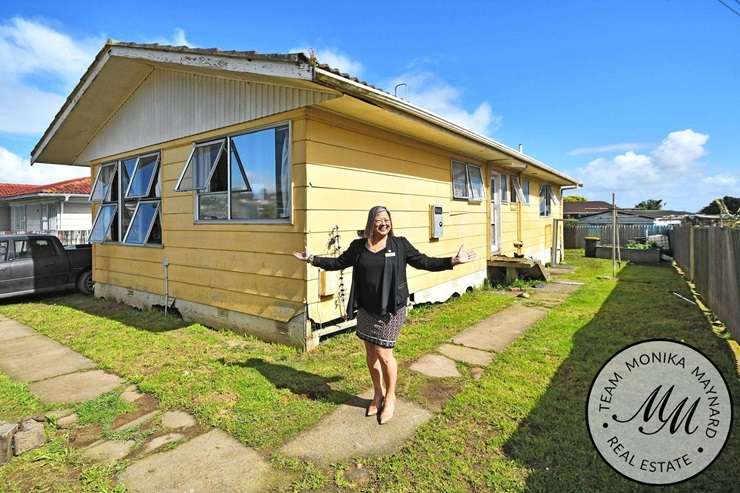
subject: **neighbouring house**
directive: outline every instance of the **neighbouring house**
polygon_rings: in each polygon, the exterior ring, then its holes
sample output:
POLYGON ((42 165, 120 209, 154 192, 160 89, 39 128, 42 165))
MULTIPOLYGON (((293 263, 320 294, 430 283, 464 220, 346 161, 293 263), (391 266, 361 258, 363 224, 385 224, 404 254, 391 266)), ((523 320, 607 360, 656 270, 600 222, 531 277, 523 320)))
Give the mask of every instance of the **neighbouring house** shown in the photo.
POLYGON ((55 234, 65 244, 85 243, 91 226, 91 207, 88 199, 91 191, 91 177, 83 177, 42 185, 0 183, 0 232, 17 233, 36 233, 55 234))
POLYGON ((563 215, 565 219, 578 219, 582 217, 604 212, 610 211, 612 207, 610 203, 603 201, 564 201, 563 206, 563 215))
MULTIPOLYGON (((685 216, 692 214, 684 211, 656 210, 630 209, 623 209, 617 208, 617 222, 620 224, 630 224, 663 226, 673 224, 680 224, 685 216)), ((593 225, 602 224, 611 224, 613 220, 611 210, 608 211, 582 216, 578 220, 579 224, 593 225)))
POLYGON ((141 307, 174 306, 185 318, 311 349, 318 343, 319 336, 340 328, 350 273, 326 273, 295 259, 291 253, 307 248, 314 254, 334 254, 337 245, 346 248, 364 226, 368 209, 381 203, 392 211, 395 230, 431 256, 453 256, 461 244, 478 252, 479 260, 442 272, 409 271, 409 287, 414 302, 441 301, 485 282, 489 260, 498 255, 521 254, 548 262, 562 251, 561 189, 578 185, 574 179, 525 154, 465 128, 301 54, 276 54, 111 42, 103 47, 32 152, 32 161, 89 166, 95 180, 91 196, 95 218, 92 230, 95 294, 141 307))

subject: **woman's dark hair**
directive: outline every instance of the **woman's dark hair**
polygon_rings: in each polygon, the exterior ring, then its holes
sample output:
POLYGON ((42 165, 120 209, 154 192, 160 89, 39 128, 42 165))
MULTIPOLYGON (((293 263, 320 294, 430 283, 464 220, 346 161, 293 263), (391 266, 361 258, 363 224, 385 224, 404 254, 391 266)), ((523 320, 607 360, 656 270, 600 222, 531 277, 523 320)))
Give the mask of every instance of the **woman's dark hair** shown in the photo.
POLYGON ((393 236, 393 224, 391 214, 387 208, 383 206, 374 206, 369 210, 368 215, 366 226, 364 232, 364 238, 368 239, 371 238, 374 226, 375 217, 381 212, 386 212, 388 215, 391 222, 391 228, 388 236, 393 236))

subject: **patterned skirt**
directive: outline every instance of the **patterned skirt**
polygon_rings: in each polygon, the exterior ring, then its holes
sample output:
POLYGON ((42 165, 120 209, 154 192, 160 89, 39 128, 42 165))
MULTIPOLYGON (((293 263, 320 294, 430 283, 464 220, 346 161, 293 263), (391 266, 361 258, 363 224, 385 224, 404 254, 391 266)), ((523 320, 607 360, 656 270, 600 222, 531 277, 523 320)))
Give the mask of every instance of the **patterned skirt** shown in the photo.
POLYGON ((393 348, 399 335, 401 327, 405 321, 406 315, 406 307, 401 307, 396 314, 376 315, 368 312, 362 308, 358 309, 356 334, 360 339, 385 348, 393 348))

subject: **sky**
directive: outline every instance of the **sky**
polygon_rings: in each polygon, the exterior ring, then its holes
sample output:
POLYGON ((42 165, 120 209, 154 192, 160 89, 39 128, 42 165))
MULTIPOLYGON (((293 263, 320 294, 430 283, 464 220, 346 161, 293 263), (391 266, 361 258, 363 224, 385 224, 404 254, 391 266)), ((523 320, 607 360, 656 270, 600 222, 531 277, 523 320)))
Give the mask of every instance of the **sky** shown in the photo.
POLYGON ((400 82, 399 96, 512 147, 523 144, 525 152, 580 180, 585 186, 574 192, 593 200, 610 200, 614 191, 619 206, 630 207, 647 198, 662 199, 667 209, 695 211, 721 195, 740 195, 740 0, 725 0, 726 6, 715 0, 454 2, 375 2, 359 5, 336 2, 219 2, 212 4, 182 0, 174 7, 164 2, 0 2, 0 182, 45 183, 88 174, 87 168, 38 164, 29 167, 29 153, 106 39, 279 53, 314 50, 320 60, 392 92, 400 82))

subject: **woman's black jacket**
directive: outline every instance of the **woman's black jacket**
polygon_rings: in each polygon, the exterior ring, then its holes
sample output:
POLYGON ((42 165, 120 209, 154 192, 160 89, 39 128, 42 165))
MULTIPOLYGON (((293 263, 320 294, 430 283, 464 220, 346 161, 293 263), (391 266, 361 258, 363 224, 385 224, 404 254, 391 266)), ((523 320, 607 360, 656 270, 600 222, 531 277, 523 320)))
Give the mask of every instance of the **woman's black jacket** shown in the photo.
MULTIPOLYGON (((405 307, 409 294, 406 275, 406 264, 419 269, 433 271, 449 270, 453 268, 451 257, 430 257, 421 253, 404 237, 389 236, 387 239, 385 261, 381 289, 383 301, 381 315, 388 313, 395 314, 398 309, 405 307)), ((338 257, 324 257, 314 256, 312 264, 324 270, 333 271, 356 266, 367 241, 364 237, 353 241, 345 252, 338 257)), ((353 269, 352 282, 347 307, 347 318, 354 318, 356 309, 358 308, 357 291, 358 280, 357 275, 359 269, 353 269)))

